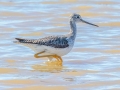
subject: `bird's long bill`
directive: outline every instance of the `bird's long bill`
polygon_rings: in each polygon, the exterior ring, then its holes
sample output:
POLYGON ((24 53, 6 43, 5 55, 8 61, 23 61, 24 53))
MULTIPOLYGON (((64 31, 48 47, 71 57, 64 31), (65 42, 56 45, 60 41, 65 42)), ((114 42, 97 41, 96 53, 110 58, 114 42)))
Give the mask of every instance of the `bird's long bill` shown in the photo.
POLYGON ((82 19, 81 20, 81 21, 90 25, 92 25, 98 27, 99 27, 99 26, 88 22, 82 19))

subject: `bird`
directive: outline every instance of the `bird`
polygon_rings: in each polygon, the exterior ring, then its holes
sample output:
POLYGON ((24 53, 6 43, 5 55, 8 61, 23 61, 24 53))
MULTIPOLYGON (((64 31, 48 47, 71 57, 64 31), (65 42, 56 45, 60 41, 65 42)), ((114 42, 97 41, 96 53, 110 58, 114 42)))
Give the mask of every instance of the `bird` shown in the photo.
POLYGON ((98 27, 99 27, 98 25, 94 24, 91 23, 86 21, 81 18, 80 14, 74 13, 73 13, 70 18, 70 30, 68 34, 63 35, 49 36, 41 38, 35 39, 30 39, 14 38, 17 40, 13 42, 16 42, 14 43, 20 44, 26 46, 30 48, 34 51, 35 51, 36 54, 34 54, 34 57, 37 58, 47 57, 50 61, 54 58, 59 61, 61 62, 63 61, 61 57, 69 53, 72 49, 74 45, 76 37, 77 31, 76 23, 81 22, 91 25, 98 27))

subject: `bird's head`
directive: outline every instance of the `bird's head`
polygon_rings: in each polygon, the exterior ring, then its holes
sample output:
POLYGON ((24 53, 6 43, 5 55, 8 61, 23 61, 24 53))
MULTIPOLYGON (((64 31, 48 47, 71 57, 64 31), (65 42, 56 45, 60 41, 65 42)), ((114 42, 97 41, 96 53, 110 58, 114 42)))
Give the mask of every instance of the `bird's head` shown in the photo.
POLYGON ((75 13, 75 15, 74 13, 71 17, 71 21, 72 20, 76 22, 81 22, 91 25, 98 27, 98 25, 93 24, 86 21, 82 19, 80 15, 75 13))

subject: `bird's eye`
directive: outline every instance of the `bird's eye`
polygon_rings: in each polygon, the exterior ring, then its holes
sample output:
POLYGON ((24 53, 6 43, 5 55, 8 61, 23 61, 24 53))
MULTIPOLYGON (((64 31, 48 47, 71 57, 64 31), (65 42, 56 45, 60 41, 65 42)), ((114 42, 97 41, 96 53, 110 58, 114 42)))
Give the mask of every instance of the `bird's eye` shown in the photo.
POLYGON ((79 16, 76 17, 79 18, 79 16))

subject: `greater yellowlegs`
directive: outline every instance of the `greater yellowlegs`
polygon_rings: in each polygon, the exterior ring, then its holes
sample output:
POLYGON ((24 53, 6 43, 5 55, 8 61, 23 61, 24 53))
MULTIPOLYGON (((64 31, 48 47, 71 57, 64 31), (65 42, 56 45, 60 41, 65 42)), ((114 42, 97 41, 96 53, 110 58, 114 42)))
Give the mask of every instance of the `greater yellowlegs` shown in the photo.
POLYGON ((83 20, 79 14, 73 14, 70 19, 70 28, 71 26, 70 32, 66 35, 50 36, 44 38, 36 39, 28 39, 14 38, 19 41, 15 41, 15 43, 21 44, 26 46, 34 50, 37 53, 34 56, 34 57, 39 58, 44 57, 48 57, 50 61, 51 60, 53 59, 51 58, 56 58, 58 60, 62 61, 62 60, 61 56, 65 55, 69 53, 73 47, 76 36, 77 31, 76 27, 76 23, 78 22, 82 22, 98 27, 98 25, 93 24, 83 20))

